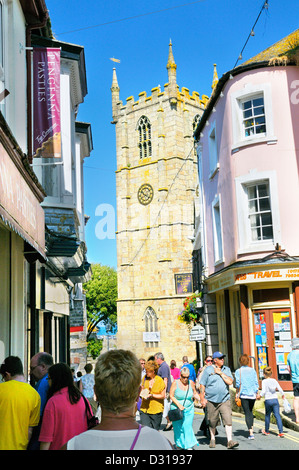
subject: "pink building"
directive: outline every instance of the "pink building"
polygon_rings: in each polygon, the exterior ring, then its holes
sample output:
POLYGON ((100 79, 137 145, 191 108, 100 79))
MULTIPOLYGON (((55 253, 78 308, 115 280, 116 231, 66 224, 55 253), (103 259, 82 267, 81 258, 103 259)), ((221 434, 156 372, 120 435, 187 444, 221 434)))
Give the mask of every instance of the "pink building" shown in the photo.
POLYGON ((206 292, 205 320, 210 350, 219 349, 228 356, 229 365, 234 369, 239 368, 238 357, 243 352, 253 356, 257 372, 262 378, 262 369, 267 365, 271 365, 275 376, 286 390, 292 387, 286 364, 291 339, 299 334, 299 191, 298 176, 299 154, 299 54, 295 50, 299 44, 299 29, 290 35, 245 63, 223 75, 214 88, 212 95, 195 133, 199 166, 200 188, 200 215, 193 250, 200 250, 202 262, 202 276, 206 292))

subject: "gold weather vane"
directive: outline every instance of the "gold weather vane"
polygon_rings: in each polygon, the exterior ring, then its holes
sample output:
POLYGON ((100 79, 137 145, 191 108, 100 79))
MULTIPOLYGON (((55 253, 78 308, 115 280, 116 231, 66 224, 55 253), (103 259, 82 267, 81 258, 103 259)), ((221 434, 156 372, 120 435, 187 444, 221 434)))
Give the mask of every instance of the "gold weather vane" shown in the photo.
POLYGON ((120 60, 113 57, 114 58, 110 58, 111 61, 119 63, 122 62, 120 60))

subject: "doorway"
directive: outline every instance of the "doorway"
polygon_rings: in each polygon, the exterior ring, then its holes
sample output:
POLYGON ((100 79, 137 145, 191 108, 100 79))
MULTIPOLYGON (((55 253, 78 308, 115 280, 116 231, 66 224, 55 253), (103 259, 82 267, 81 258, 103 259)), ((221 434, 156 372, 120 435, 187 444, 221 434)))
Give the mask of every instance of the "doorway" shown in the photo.
POLYGON ((267 366, 271 366, 273 373, 272 377, 276 379, 285 391, 292 390, 292 386, 291 377, 288 371, 287 364, 287 359, 288 355, 291 351, 291 340, 292 336, 291 327, 290 309, 286 308, 280 309, 272 309, 258 310, 254 312, 254 326, 257 361, 257 371, 259 380, 263 379, 263 369, 267 366))

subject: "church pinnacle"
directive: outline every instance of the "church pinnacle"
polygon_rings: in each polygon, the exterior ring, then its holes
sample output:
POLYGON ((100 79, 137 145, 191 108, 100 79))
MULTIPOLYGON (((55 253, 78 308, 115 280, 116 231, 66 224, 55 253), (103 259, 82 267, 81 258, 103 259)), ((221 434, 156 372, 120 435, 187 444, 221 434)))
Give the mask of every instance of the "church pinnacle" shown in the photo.
POLYGON ((119 92, 120 90, 117 79, 116 70, 117 69, 113 68, 113 74, 111 90, 112 94, 112 108, 113 122, 117 121, 116 120, 117 109, 117 104, 119 101, 119 92))
POLYGON ((168 71, 168 75, 169 91, 170 99, 173 104, 177 101, 177 95, 176 97, 177 91, 176 74, 176 70, 177 66, 174 59, 172 47, 172 41, 170 40, 169 46, 169 50, 167 66, 166 67, 168 71))

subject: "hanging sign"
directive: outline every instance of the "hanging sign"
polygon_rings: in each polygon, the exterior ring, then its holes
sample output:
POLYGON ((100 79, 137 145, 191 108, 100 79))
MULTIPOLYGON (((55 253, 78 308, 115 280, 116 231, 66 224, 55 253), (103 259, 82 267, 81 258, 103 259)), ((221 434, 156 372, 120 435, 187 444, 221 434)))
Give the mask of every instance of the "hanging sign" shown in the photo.
POLYGON ((61 134, 60 111, 60 49, 54 48, 34 48, 33 51, 33 152, 35 157, 52 158, 61 158, 61 134))

